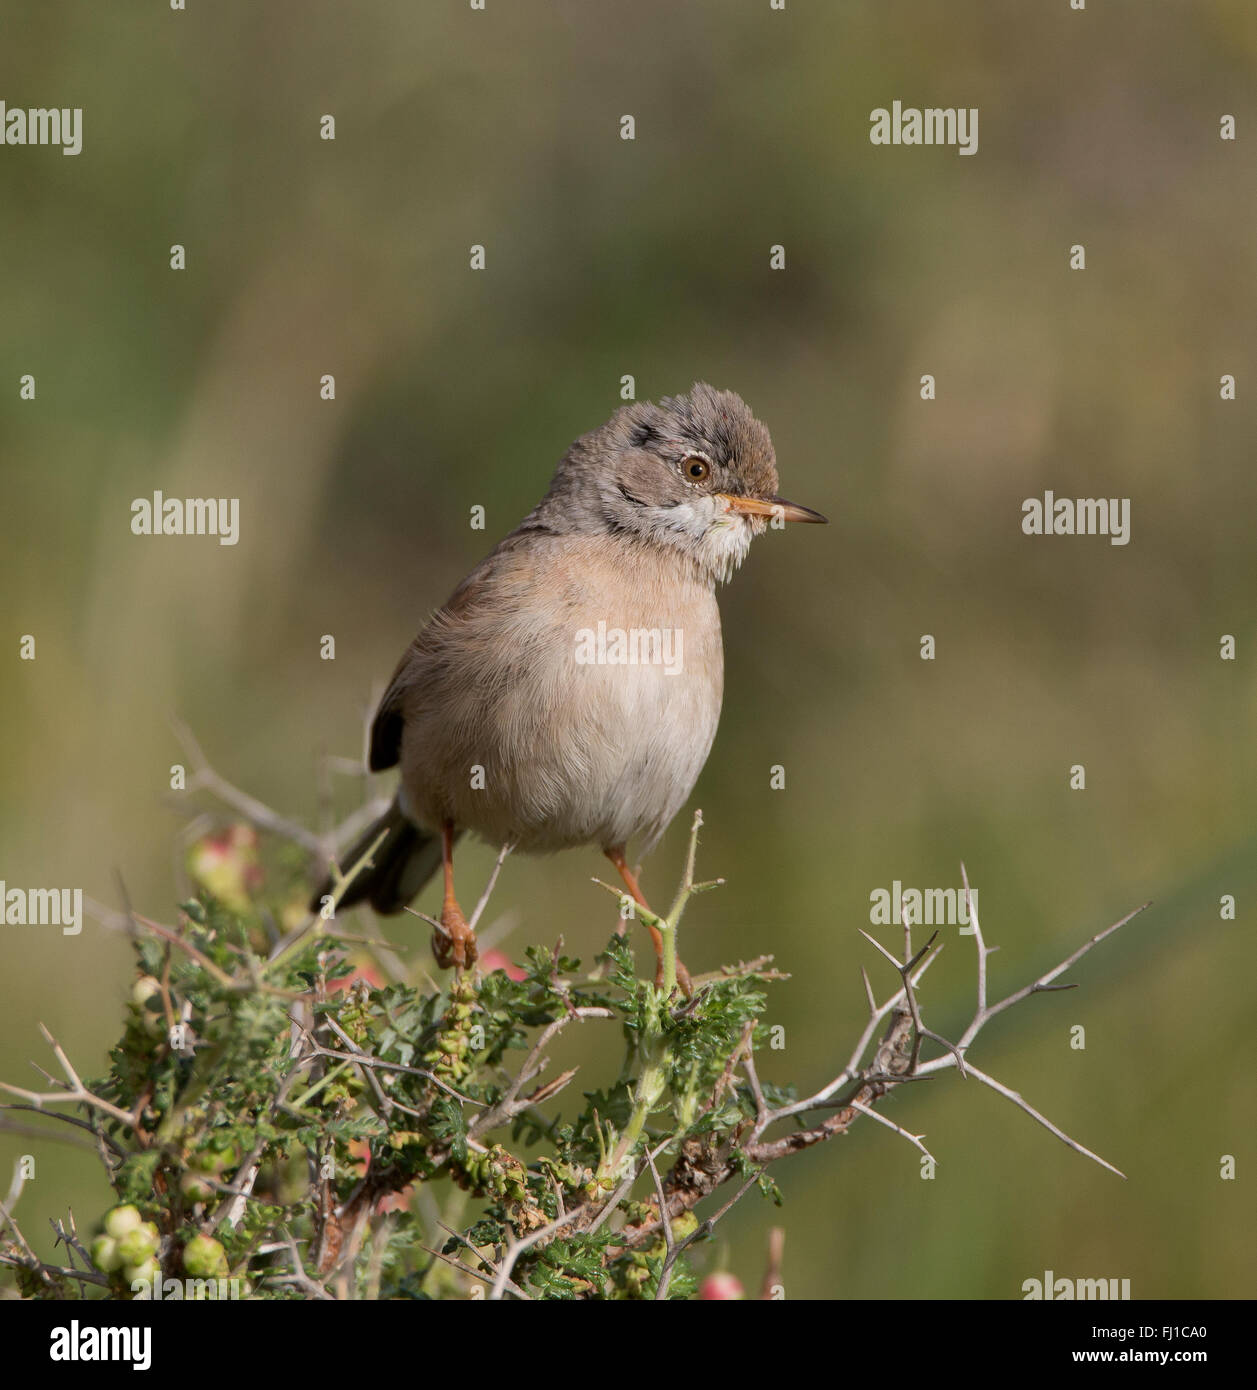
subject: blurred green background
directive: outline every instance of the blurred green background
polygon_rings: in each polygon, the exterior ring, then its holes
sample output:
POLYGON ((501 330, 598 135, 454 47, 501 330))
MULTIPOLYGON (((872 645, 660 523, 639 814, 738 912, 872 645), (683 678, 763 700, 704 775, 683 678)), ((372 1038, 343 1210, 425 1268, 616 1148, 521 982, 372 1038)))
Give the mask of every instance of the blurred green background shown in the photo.
MULTIPOLYGON (((615 409, 624 373, 651 399, 704 379, 741 392, 774 433, 784 493, 831 516, 829 529, 769 533, 724 595, 728 687, 721 733, 693 800, 707 815, 701 868, 730 882, 693 906, 681 951, 695 970, 771 949, 793 977, 772 994, 787 1046, 759 1059, 764 1076, 813 1088, 839 1069, 863 1021, 862 962, 884 993, 891 974, 859 936, 875 888, 958 885, 962 858, 979 893, 996 991, 1022 984, 1146 898, 1154 907, 1086 960, 1076 993, 1031 1001, 984 1032, 972 1057, 1130 1175, 1125 1183, 1075 1155, 994 1094, 951 1074, 895 1095, 885 1112, 928 1142, 940 1168, 923 1182, 911 1147, 874 1123, 779 1166, 784 1212, 747 1198, 708 1257, 758 1287, 770 1223, 784 1222, 787 1297, 1012 1297, 1041 1273, 1130 1278, 1134 1297, 1253 1295, 1253 906, 1256 890, 1253 467, 1257 11, 1248 0, 981 3, 725 0, 523 3, 188 0, 188 6, 1 3, 0 100, 84 108, 84 152, 0 147, 0 614, 0 875, 12 886, 74 885, 117 907, 119 872, 138 910, 170 922, 178 895, 176 834, 208 801, 170 806, 171 711, 188 721, 221 774, 309 825, 324 812, 319 757, 360 755, 364 711, 426 614, 540 496, 564 447, 615 409), (868 112, 892 102, 980 108, 980 152, 871 146, 868 112), (1131 498, 1132 542, 1023 536, 1020 502, 1044 492, 1131 498), (241 542, 133 537, 129 503, 153 494, 240 497, 241 542), (20 635, 37 637, 37 661, 17 660, 20 635), (1239 660, 1219 661, 1221 634, 1235 634, 1239 660), (1238 922, 1220 921, 1221 894, 1237 896, 1238 922), (1238 400, 1219 400, 1222 373, 1237 375, 1238 400), (1238 1181, 1219 1180, 1221 1155, 1237 1156, 1238 1181), (1072 244, 1086 245, 1086 272, 1067 269, 1072 244)), ((39 1087, 42 1019, 87 1076, 103 1070, 133 970, 124 938, 89 922, 81 936, 3 926, 0 1077, 39 1087)), ((593 850, 508 864, 494 907, 518 914, 509 950, 558 936, 588 958, 612 925, 593 850)), ((27 1151, 39 1162, 18 1213, 39 1243, 68 1203, 89 1227, 108 1195, 90 1154, 0 1133, 0 1174, 27 1151)), ((927 1023, 955 1035, 972 1008, 972 942, 954 931, 923 993, 927 1023)), ((644 867, 647 892, 669 896, 685 842, 684 817, 644 867)), ((422 969, 426 934, 393 919, 384 928, 422 969)), ((463 883, 482 881, 490 851, 463 852, 463 883)), ((350 811, 361 786, 339 777, 335 809, 350 811)), ((591 1085, 611 1051, 585 1059, 591 1085)))

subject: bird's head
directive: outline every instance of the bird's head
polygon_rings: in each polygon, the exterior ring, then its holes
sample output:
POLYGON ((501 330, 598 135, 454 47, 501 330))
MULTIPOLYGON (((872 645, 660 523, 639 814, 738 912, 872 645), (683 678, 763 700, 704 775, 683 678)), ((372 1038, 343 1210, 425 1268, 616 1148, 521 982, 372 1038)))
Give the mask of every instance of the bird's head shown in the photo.
POLYGON ((726 580, 746 555, 751 540, 774 521, 822 523, 825 516, 777 496, 778 476, 770 433, 738 395, 697 382, 687 394, 623 406, 604 426, 576 441, 561 465, 550 494, 577 492, 583 509, 604 531, 648 544, 673 548, 688 556, 713 580, 726 580))

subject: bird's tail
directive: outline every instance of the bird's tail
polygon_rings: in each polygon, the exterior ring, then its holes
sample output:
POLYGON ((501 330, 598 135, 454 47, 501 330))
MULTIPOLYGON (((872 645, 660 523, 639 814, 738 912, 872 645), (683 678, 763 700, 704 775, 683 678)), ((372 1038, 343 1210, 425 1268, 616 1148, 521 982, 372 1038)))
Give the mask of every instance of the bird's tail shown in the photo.
MULTIPOLYGON (((442 863, 440 837, 419 829, 406 817, 396 799, 388 809, 341 858, 341 868, 346 873, 365 855, 380 836, 385 836, 371 856, 371 860, 353 878, 337 906, 345 908, 367 900, 379 914, 390 915, 400 913, 426 884, 442 863)), ((324 899, 335 891, 329 875, 311 900, 311 911, 320 911, 324 899)))

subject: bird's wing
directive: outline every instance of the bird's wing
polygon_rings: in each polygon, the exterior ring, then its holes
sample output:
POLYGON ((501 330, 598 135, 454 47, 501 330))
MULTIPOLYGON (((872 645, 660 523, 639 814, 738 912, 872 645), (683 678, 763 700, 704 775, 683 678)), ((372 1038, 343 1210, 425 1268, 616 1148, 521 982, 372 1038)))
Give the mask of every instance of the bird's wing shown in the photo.
POLYGON ((402 698, 409 681, 410 670, 415 654, 417 637, 403 656, 396 669, 377 710, 371 727, 368 765, 372 772, 379 772, 396 765, 399 761, 403 721, 402 698))
POLYGON ((409 646, 399 662, 377 709, 371 729, 369 753, 369 769, 374 772, 385 770, 399 763, 404 722, 404 703, 407 690, 423 681, 428 664, 440 649, 442 637, 484 599, 486 591, 500 564, 500 546, 468 574, 443 606, 434 613, 409 646))

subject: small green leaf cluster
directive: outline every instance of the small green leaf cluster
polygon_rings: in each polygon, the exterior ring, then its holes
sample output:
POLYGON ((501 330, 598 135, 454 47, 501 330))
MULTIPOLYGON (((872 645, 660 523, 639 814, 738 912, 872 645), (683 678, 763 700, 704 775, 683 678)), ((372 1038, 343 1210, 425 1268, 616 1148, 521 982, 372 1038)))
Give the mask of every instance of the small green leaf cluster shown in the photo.
MULTIPOLYGON (((228 904, 203 888, 183 906, 176 927, 136 931, 137 979, 107 1074, 88 1088, 117 1111, 90 1112, 117 1201, 91 1249, 114 1297, 127 1297, 120 1270, 180 1278, 235 1277, 257 1299, 301 1297, 316 1282, 338 1297, 441 1298, 482 1296, 509 1254, 511 1287, 540 1298, 653 1298, 668 1250, 660 1227, 638 1241, 623 1233, 648 1210, 654 1189, 642 1155, 658 1149, 661 1174, 692 1135, 733 1152, 757 1110, 735 1058, 763 1031, 766 974, 747 969, 700 982, 692 999, 669 998, 639 977, 627 938, 614 936, 591 970, 560 950, 529 946, 519 979, 502 970, 454 977, 437 989, 356 974, 333 922, 312 921, 274 948, 262 908, 239 894, 228 904), (558 1084, 534 1050, 543 1031, 619 1028, 625 1046, 617 1075, 558 1084)), ((686 1252, 669 1267, 668 1297, 688 1297, 696 1287, 686 1252)), ((672 1222, 675 1244, 699 1230, 688 1211, 672 1222)), ((26 1278, 22 1291, 46 1297, 51 1286, 26 1278)))

